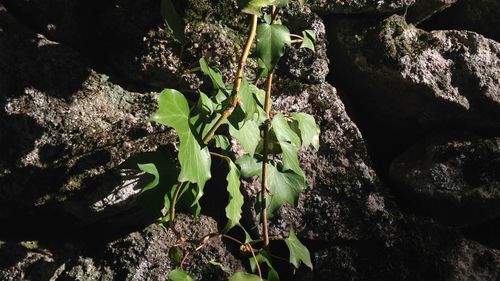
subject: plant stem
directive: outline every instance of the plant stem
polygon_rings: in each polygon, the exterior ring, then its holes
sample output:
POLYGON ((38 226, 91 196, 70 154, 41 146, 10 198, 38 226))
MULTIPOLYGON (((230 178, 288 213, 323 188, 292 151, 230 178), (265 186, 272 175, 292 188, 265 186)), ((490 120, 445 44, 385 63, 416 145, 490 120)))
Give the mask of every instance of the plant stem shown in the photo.
POLYGON ((203 139, 203 142, 206 144, 211 140, 217 130, 225 121, 232 113, 234 109, 238 103, 238 92, 239 92, 244 74, 245 64, 246 66, 247 59, 250 53, 250 50, 256 35, 257 23, 257 15, 251 15, 251 25, 250 30, 244 50, 241 56, 233 87, 231 94, 231 102, 228 106, 224 111, 221 116, 216 123, 206 135, 203 139))
POLYGON ((260 266, 255 254, 254 249, 251 247, 250 247, 253 258, 255 262, 258 273, 260 279, 262 280, 262 274, 260 266))
POLYGON ((182 189, 184 189, 187 185, 188 182, 181 182, 183 183, 178 183, 177 187, 173 197, 172 200, 170 208, 170 217, 171 225, 174 226, 175 216, 175 207, 180 193, 182 189))
POLYGON ((271 97, 272 87, 273 73, 270 73, 267 78, 266 85, 266 92, 264 108, 266 113, 266 120, 264 124, 263 133, 263 161, 262 166, 261 189, 260 193, 261 199, 261 211, 262 231, 262 235, 265 248, 269 245, 268 222, 267 217, 267 207, 266 192, 269 190, 268 185, 268 150, 269 134, 271 126, 271 119, 270 115, 271 107, 271 97))

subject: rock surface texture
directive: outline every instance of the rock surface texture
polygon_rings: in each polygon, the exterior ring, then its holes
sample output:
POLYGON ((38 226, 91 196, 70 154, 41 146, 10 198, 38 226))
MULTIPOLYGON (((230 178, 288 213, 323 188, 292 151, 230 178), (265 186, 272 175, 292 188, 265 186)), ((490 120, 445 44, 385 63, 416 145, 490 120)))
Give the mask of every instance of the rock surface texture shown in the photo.
MULTIPOLYGON (((282 19, 293 34, 308 29, 316 31, 315 51, 291 46, 279 62, 273 86, 273 111, 305 112, 314 116, 321 129, 319 150, 300 150, 300 160, 309 184, 296 207, 285 205, 269 223, 272 237, 285 237, 293 230, 311 252, 313 271, 303 266, 295 272, 277 259, 281 280, 423 280, 500 280, 500 239, 480 233, 500 233, 500 48, 496 29, 491 26, 498 18, 496 1, 450 0, 342 0, 336 1, 310 0, 304 8, 294 1, 282 13, 282 19), (465 11, 468 15, 452 24, 453 19, 465 11), (471 21, 478 16, 485 21, 471 21)), ((164 199, 153 192, 140 192, 154 177, 139 170, 136 164, 145 161, 165 161, 175 157, 177 137, 170 129, 146 121, 156 109, 157 94, 163 87, 177 88, 193 99, 198 89, 207 90, 211 82, 196 69, 203 56, 211 66, 217 66, 229 84, 234 75, 247 30, 247 20, 233 0, 192 0, 175 2, 185 24, 183 43, 177 41, 160 16, 160 1, 0 0, 0 280, 168 280, 168 274, 180 264, 197 280, 226 280, 235 272, 249 270, 249 254, 235 242, 216 234, 226 222, 219 217, 227 198, 202 198, 203 212, 199 218, 178 212, 174 231, 154 223, 161 212, 150 213, 139 204, 142 197, 162 203, 164 199)), ((242 222, 252 234, 258 234, 260 226, 253 206, 245 206, 242 222)), ((257 178, 243 182, 242 189, 247 198, 255 198, 260 183, 257 178)), ((255 79, 256 59, 248 60, 248 76, 255 79)), ((206 188, 220 188, 216 175, 206 188)), ((289 253, 278 245, 276 251, 286 258, 289 253)), ((159 172, 167 173, 179 168, 169 165, 159 172)), ((222 169, 213 166, 214 175, 222 169)))

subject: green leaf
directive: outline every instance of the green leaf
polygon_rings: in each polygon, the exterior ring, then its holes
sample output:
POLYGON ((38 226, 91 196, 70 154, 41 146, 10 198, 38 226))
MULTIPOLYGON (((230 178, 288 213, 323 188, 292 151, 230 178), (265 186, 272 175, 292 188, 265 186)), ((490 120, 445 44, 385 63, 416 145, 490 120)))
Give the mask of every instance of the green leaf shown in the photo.
POLYGON ((153 163, 149 163, 147 164, 138 164, 138 166, 140 170, 145 172, 154 176, 154 177, 153 181, 152 181, 143 188, 141 192, 144 192, 152 189, 158 186, 160 177, 159 178, 159 174, 155 164, 153 163))
POLYGON ((171 271, 168 276, 169 280, 172 281, 194 281, 194 279, 187 274, 184 270, 180 269, 176 269, 176 270, 171 271))
POLYGON ((226 86, 223 80, 222 75, 219 71, 208 66, 208 64, 204 58, 201 58, 199 61, 200 67, 203 73, 210 77, 214 89, 217 90, 222 89, 220 90, 226 91, 226 86))
POLYGON ((298 156, 298 149, 300 146, 301 142, 299 137, 290 127, 287 120, 284 118, 283 114, 279 113, 274 116, 272 122, 272 127, 278 141, 282 150, 283 168, 284 171, 292 171, 298 175, 300 175, 305 181, 305 177, 304 173, 301 168, 298 156))
POLYGON ((259 276, 252 274, 244 272, 238 272, 231 276, 229 280, 230 281, 263 281, 259 276))
POLYGON ((212 127, 216 123, 218 118, 220 117, 220 113, 215 112, 219 109, 219 105, 215 103, 207 96, 203 92, 199 92, 200 97, 195 108, 191 113, 190 122, 199 136, 205 135, 212 127))
POLYGON ((228 221, 223 231, 226 232, 235 226, 239 224, 241 217, 244 200, 243 196, 240 191, 240 173, 238 169, 229 157, 224 157, 229 166, 229 172, 226 178, 228 184, 227 188, 229 195, 229 201, 227 206, 225 210, 228 221))
POLYGON ((307 147, 311 144, 315 149, 319 149, 319 136, 320 130, 313 116, 305 113, 291 113, 292 118, 296 121, 300 132, 302 142, 302 146, 307 147))
POLYGON ((257 32, 256 53, 258 57, 262 62, 265 66, 269 72, 273 72, 275 67, 283 55, 285 51, 286 47, 291 45, 290 33, 288 29, 284 26, 280 24, 276 24, 260 23, 257 28, 257 32))
POLYGON ((203 188, 207 180, 211 178, 210 168, 211 166, 211 158, 207 147, 202 148, 189 123, 189 107, 187 101, 181 92, 171 89, 166 89, 161 94, 159 98, 159 108, 156 113, 152 116, 151 120, 175 129, 179 137, 180 142, 178 158, 181 166, 181 170, 178 179, 179 182, 187 181, 198 184, 197 200, 201 197, 203 188))
POLYGON ((230 150, 231 146, 230 140, 226 136, 222 135, 215 135, 214 138, 216 143, 216 147, 226 151, 230 150))
POLYGON ((256 272, 257 268, 255 260, 260 264, 258 265, 265 264, 266 264, 269 270, 268 271, 267 281, 279 281, 279 276, 277 272, 274 268, 268 254, 265 250, 261 250, 256 256, 255 259, 251 256, 249 259, 250 266, 252 270, 252 272, 256 272))
POLYGON ((257 15, 261 15, 261 9, 268 6, 273 4, 275 0, 238 0, 237 3, 238 3, 238 7, 245 13, 257 15))
POLYGON ((177 12, 171 0, 161 0, 161 14, 164 20, 167 27, 172 33, 175 39, 183 44, 185 41, 185 33, 184 35, 185 24, 183 19, 177 12))
POLYGON ((169 258, 172 264, 176 265, 176 266, 180 264, 182 260, 183 256, 182 252, 176 247, 174 246, 169 249, 169 258))
POLYGON ((240 165, 240 170, 243 177, 245 178, 249 178, 255 176, 261 176, 262 170, 262 162, 257 162, 257 160, 253 157, 248 154, 245 154, 237 159, 236 164, 240 165))
POLYGON ((300 44, 300 48, 307 48, 313 50, 311 51, 315 51, 314 43, 316 40, 316 35, 314 31, 312 30, 304 30, 302 33, 303 37, 303 41, 301 45, 300 44))
POLYGON ((301 263, 303 263, 307 266, 312 270, 313 266, 311 262, 310 254, 308 250, 298 239, 293 231, 291 231, 288 238, 285 239, 285 242, 288 247, 290 254, 289 260, 291 264, 292 264, 297 268, 299 268, 301 263))
POLYGON ((284 7, 285 7, 289 4, 290 0, 276 0, 274 1, 274 5, 275 5, 281 8, 284 7))
POLYGON ((275 213, 284 203, 288 203, 293 206, 297 206, 298 199, 301 192, 306 186, 303 177, 292 172, 281 172, 273 165, 268 165, 268 184, 270 189, 270 193, 269 197, 267 201, 268 213, 268 217, 272 217, 275 213))
POLYGON ((228 273, 229 271, 223 264, 213 259, 209 260, 209 263, 215 266, 217 266, 224 272, 228 273))
POLYGON ((238 91, 239 103, 241 107, 245 114, 245 121, 253 118, 254 114, 258 113, 258 107, 256 99, 253 94, 257 94, 259 90, 255 85, 249 84, 247 80, 243 78, 240 90, 238 91))
POLYGON ((240 129, 235 128, 232 124, 229 127, 229 131, 231 136, 237 139, 239 143, 240 143, 247 153, 253 156, 261 138, 260 135, 260 130, 258 125, 256 121, 252 120, 247 120, 244 124, 240 129))

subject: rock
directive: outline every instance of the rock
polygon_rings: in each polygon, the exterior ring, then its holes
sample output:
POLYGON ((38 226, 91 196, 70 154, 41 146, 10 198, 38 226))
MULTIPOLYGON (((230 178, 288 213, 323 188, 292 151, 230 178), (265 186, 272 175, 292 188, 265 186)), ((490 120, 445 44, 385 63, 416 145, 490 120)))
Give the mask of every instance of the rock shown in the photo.
POLYGON ((500 217, 500 138, 486 139, 459 137, 452 138, 440 136, 440 137, 429 138, 417 144, 399 157, 391 164, 390 175, 399 191, 399 195, 403 197, 409 206, 448 224, 459 226, 477 225, 500 217))
POLYGON ((140 152, 156 150, 160 144, 169 143, 173 138, 168 131, 151 125, 146 120, 156 108, 156 94, 129 92, 109 81, 108 77, 93 70, 79 53, 68 47, 52 41, 30 31, 11 17, 7 12, 1 11, 0 16, 0 87, 2 91, 0 97, 0 140, 2 157, 0 161, 0 221, 9 220, 13 223, 21 217, 34 216, 39 224, 58 222, 69 225, 67 215, 78 215, 88 223, 101 216, 107 216, 129 209, 137 204, 131 204, 147 178, 136 169, 126 177, 122 175, 126 170, 114 169, 125 160, 140 152), (86 198, 74 204, 80 211, 70 207, 73 198, 86 198), (106 184, 98 181, 106 177, 106 184), (93 212, 82 212, 89 207, 93 212), (69 208, 61 208, 64 203, 69 208), (41 220, 42 213, 46 218, 41 220))
POLYGON ((500 39, 500 33, 497 27, 500 26, 500 19, 498 15, 500 14, 500 2, 493 0, 462 0, 464 1, 459 1, 450 8, 444 11, 437 16, 430 19, 422 24, 422 28, 427 29, 445 29, 468 30, 479 33, 484 36, 495 40, 499 43, 500 39))
POLYGON ((453 4, 457 2, 457 0, 417 0, 414 4, 410 6, 406 13, 407 21, 412 23, 417 24, 426 20, 436 14, 448 8, 453 4))
POLYGON ((475 242, 456 237, 454 233, 432 226, 423 224, 405 225, 398 222, 402 228, 397 229, 397 239, 394 245, 386 245, 371 241, 352 243, 345 243, 330 247, 326 247, 317 251, 314 256, 317 261, 315 279, 319 281, 333 280, 422 280, 487 280, 494 281, 499 279, 500 259, 500 251, 489 249, 475 242), (373 259, 366 257, 377 256, 373 259))
POLYGON ((7 281, 28 280, 154 280, 168 280, 168 273, 179 266, 169 258, 169 252, 172 247, 176 247, 183 253, 190 252, 184 263, 185 270, 197 280, 227 280, 229 276, 236 272, 245 270, 241 262, 233 255, 228 246, 218 237, 211 238, 197 252, 193 249, 198 246, 197 242, 207 235, 218 231, 218 224, 210 217, 202 216, 196 220, 190 216, 179 214, 176 229, 187 241, 181 242, 177 236, 171 231, 154 224, 140 231, 133 232, 110 241, 81 241, 77 244, 67 243, 60 243, 42 244, 36 241, 30 241, 18 243, 4 242, 0 245, 0 278, 7 281), (210 262, 221 262, 224 269, 210 262))
MULTIPOLYGON (((305 272, 298 280, 391 280, 427 280, 435 278, 439 280, 481 280, 496 280, 500 263, 500 253, 465 239, 462 235, 451 229, 442 226, 430 220, 426 220, 401 212, 373 170, 361 133, 347 114, 345 107, 332 86, 327 83, 312 85, 297 84, 286 80, 276 81, 273 109, 277 111, 302 111, 312 114, 322 129, 320 137, 320 149, 316 152, 301 151, 301 163, 307 177, 309 188, 301 195, 297 209, 286 205, 270 221, 270 236, 286 237, 291 229, 295 230, 302 241, 307 244, 313 257, 314 272, 305 272), (479 263, 483 258, 486 263, 479 263)), ((252 190, 260 186, 258 180, 245 183, 245 188, 252 190)), ((252 225, 258 225, 257 219, 252 225)))
POLYGON ((499 58, 500 46, 497 42, 487 39, 476 33, 465 31, 439 31, 427 32, 407 24, 400 16, 393 16, 379 23, 360 20, 342 20, 329 24, 334 30, 331 39, 334 48, 333 53, 337 62, 337 75, 345 79, 344 88, 349 87, 350 96, 363 114, 391 126, 396 130, 407 128, 413 128, 418 130, 445 127, 464 129, 479 130, 490 133, 497 132, 500 128, 499 58))
POLYGON ((392 14, 396 12, 403 11, 418 0, 384 0, 380 1, 370 0, 341 0, 337 1, 321 0, 310 0, 308 3, 313 11, 322 14, 392 14))
POLYGON ((303 30, 313 30, 316 35, 316 41, 314 45, 315 51, 304 48, 293 47, 288 50, 283 57, 278 70, 280 75, 289 77, 302 83, 311 84, 324 83, 329 70, 328 65, 329 64, 326 47, 326 33, 324 24, 320 17, 314 13, 312 13, 308 7, 303 7, 297 3, 292 2, 289 9, 286 9, 283 16, 284 20, 284 25, 288 27, 291 33, 301 35, 303 30))
MULTIPOLYGON (((243 266, 226 247, 220 238, 213 238, 206 242, 206 246, 202 247, 199 251, 193 251, 194 247, 187 241, 183 246, 171 230, 167 231, 156 225, 152 225, 141 231, 132 233, 107 244, 103 253, 91 256, 81 256, 72 259, 65 264, 63 271, 59 273, 58 280, 168 280, 168 273, 178 266, 169 259, 169 249, 177 245, 182 252, 191 251, 184 264, 184 268, 196 280, 225 280, 237 271, 244 271, 243 266), (220 262, 224 267, 224 271, 220 267, 209 262, 211 261, 220 262)), ((218 231, 217 224, 214 220, 208 217, 202 216, 196 221, 191 216, 179 215, 177 228, 188 241, 200 241, 204 236, 218 231)))
POLYGON ((10 281, 39 280, 49 280, 57 268, 54 259, 54 255, 47 249, 39 247, 37 242, 33 241, 27 241, 29 242, 14 243, 0 242, 0 280, 10 281))

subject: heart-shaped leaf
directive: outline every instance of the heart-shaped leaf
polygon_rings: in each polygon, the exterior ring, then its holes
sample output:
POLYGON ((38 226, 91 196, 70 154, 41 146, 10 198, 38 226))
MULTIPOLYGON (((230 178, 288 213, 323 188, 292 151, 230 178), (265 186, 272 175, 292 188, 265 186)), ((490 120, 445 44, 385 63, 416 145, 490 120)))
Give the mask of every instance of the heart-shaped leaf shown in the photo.
POLYGON ((257 30, 256 53, 258 57, 268 71, 269 73, 273 72, 275 67, 283 55, 285 51, 286 47, 291 45, 290 33, 288 29, 284 26, 280 24, 274 24, 262 23, 258 25, 257 30))
MULTIPOLYGON (((179 152, 178 156, 181 168, 178 180, 181 182, 188 181, 197 184, 201 192, 207 180, 211 178, 210 168, 211 164, 211 158, 207 147, 202 147, 199 141, 199 137, 194 134, 189 121, 189 107, 187 101, 182 93, 172 89, 166 89, 160 94, 159 101, 159 108, 156 113, 152 116, 151 120, 171 127, 175 129, 179 137, 179 152)), ((201 196, 200 192, 197 197, 201 196)))
POLYGON ((301 263, 303 263, 308 266, 312 271, 313 267, 308 249, 300 242, 293 231, 291 231, 288 238, 285 239, 285 242, 288 247, 290 254, 289 260, 291 264, 292 264, 297 268, 299 268, 301 263))

